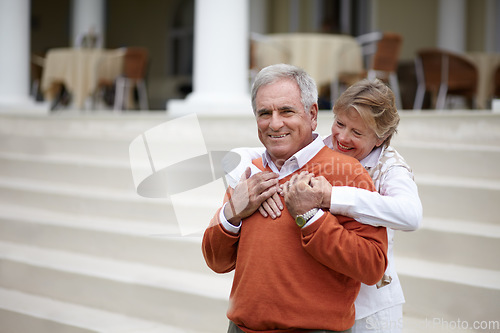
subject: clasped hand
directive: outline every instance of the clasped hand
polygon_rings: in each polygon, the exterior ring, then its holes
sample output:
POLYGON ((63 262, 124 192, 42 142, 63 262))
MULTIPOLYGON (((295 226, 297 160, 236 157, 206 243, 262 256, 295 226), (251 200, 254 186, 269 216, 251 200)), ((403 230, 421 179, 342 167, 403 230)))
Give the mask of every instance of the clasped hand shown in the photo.
MULTIPOLYGON (((288 210, 293 217, 304 213, 314 208, 319 208, 330 209, 331 191, 332 186, 323 176, 315 177, 313 174, 303 170, 300 174, 293 175, 289 181, 280 186, 279 194, 284 197, 288 210)), ((259 212, 265 217, 269 216, 273 219, 281 215, 281 211, 283 207, 280 196, 275 194, 264 201, 259 208, 259 212)))

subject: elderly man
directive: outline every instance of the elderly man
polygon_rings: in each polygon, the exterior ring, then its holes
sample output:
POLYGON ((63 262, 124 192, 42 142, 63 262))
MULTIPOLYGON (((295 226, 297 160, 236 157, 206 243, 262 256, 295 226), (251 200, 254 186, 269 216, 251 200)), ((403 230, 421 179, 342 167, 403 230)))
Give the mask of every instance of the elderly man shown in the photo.
POLYGON ((224 206, 219 209, 205 232, 202 246, 205 259, 211 269, 219 273, 235 271, 228 315, 230 322, 228 332, 334 332, 349 331, 354 323, 354 302, 360 287, 360 283, 375 284, 382 278, 387 264, 387 238, 385 229, 361 224, 351 218, 333 215, 316 208, 306 212, 295 210, 293 204, 286 207, 277 219, 267 219, 256 212, 264 201, 277 192, 279 186, 301 171, 307 171, 323 176, 332 184, 354 186, 374 191, 370 177, 358 161, 353 158, 331 151, 314 131, 317 124, 317 89, 313 80, 302 70, 293 66, 281 64, 266 67, 257 75, 252 90, 252 104, 257 122, 259 139, 267 149, 262 157, 252 161, 262 171, 251 176, 248 168, 234 189, 228 188, 224 206))

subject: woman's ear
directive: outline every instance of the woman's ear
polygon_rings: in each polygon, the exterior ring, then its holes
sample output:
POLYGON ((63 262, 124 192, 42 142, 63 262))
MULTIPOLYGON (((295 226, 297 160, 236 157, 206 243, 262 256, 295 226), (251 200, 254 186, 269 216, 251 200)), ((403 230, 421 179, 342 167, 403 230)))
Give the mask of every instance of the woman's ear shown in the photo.
POLYGON ((383 137, 385 138, 377 139, 376 146, 377 147, 379 147, 385 142, 386 138, 387 137, 383 137))

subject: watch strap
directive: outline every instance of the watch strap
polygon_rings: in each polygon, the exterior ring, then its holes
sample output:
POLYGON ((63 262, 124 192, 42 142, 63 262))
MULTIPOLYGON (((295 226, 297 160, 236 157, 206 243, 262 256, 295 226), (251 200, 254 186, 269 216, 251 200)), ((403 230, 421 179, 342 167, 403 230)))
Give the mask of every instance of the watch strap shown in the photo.
POLYGON ((295 220, 296 224, 300 227, 303 227, 319 210, 319 208, 313 208, 305 213, 297 216, 295 220))

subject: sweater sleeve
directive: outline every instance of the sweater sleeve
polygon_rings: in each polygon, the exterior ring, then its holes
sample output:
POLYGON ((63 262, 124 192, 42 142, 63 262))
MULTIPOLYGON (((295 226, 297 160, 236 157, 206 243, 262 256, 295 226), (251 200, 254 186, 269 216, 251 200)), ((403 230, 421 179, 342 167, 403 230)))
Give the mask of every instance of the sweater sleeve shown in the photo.
MULTIPOLYGON (((369 285, 377 283, 382 277, 387 267, 387 250, 388 244, 386 228, 362 224, 349 217, 339 215, 325 214, 319 220, 302 229, 302 243, 304 248, 317 260, 331 269, 369 285)), ((371 179, 367 173, 357 176, 354 185, 365 189, 374 190, 371 179)))
MULTIPOLYGON (((208 266, 216 273, 226 273, 231 271, 235 268, 238 246, 239 234, 236 235, 229 232, 222 226, 220 219, 220 212, 222 208, 219 208, 210 222, 209 226, 205 231, 202 242, 202 250, 204 258, 208 266)), ((227 194, 224 202, 227 202, 227 194)))

